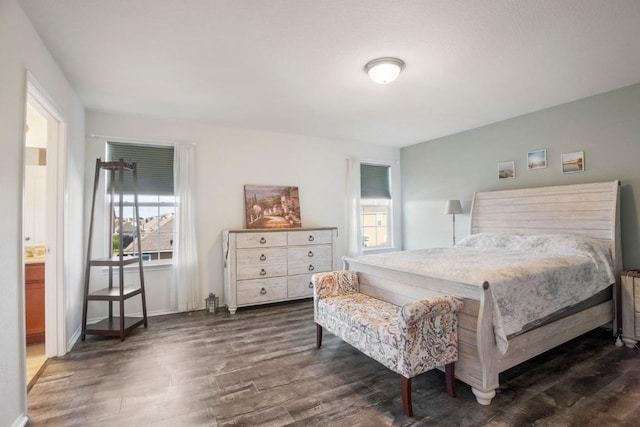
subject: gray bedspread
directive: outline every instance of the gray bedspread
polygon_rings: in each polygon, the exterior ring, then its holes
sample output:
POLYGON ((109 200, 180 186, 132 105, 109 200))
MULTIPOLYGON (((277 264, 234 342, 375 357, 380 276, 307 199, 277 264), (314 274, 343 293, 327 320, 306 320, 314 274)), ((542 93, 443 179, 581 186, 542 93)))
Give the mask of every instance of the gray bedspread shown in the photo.
POLYGON ((561 309, 583 301, 615 282, 612 260, 608 249, 595 240, 567 235, 515 235, 480 233, 465 238, 454 247, 417 250, 362 256, 358 259, 368 263, 412 272, 417 274, 481 286, 484 281, 488 281, 495 306, 493 324, 499 350, 504 354, 508 347, 507 336, 520 331, 526 324, 543 318, 561 309))

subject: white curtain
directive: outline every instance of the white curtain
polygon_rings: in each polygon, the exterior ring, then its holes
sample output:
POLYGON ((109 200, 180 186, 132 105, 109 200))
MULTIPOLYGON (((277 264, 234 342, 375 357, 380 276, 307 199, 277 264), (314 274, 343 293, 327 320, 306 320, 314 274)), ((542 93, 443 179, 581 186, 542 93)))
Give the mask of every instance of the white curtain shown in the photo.
POLYGON ((354 257, 362 254, 361 218, 360 213, 360 198, 361 194, 360 177, 360 159, 352 156, 347 159, 346 205, 345 208, 346 209, 345 216, 347 219, 347 229, 346 227, 347 245, 346 252, 348 256, 354 257))
POLYGON ((174 152, 174 191, 176 198, 176 217, 174 222, 173 265, 174 276, 171 303, 172 308, 178 311, 187 311, 200 308, 199 281, 199 275, 197 245, 197 235, 195 225, 195 198, 193 190, 195 186, 195 144, 176 144, 174 152))

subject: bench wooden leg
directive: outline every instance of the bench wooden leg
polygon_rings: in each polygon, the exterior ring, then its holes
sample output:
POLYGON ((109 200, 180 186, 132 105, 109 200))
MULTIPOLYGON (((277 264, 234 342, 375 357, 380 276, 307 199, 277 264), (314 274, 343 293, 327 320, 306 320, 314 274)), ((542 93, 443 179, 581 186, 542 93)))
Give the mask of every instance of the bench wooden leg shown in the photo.
MULTIPOLYGON (((411 378, 407 378, 401 374, 401 389, 404 414, 412 418, 413 414, 411 395, 411 378)), ((455 362, 445 365, 445 372, 447 393, 452 397, 456 397, 455 376, 455 362)))
POLYGON ((412 417, 413 415, 411 396, 411 378, 407 378, 401 374, 401 389, 403 408, 405 415, 412 417))
POLYGON ((446 381, 447 393, 452 397, 456 397, 455 376, 455 362, 445 365, 445 371, 446 381))
POLYGON ((320 348, 322 343, 322 335, 323 331, 322 330, 322 326, 316 323, 316 338, 317 348, 320 348))

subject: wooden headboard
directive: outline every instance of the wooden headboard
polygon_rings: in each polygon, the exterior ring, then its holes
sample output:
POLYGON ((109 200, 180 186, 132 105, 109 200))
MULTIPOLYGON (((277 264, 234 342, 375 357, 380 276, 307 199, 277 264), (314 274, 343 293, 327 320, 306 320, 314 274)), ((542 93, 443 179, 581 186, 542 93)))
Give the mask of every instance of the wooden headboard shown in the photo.
POLYGON ((598 240, 610 248, 617 277, 622 270, 621 240, 620 233, 619 191, 620 181, 616 181, 593 183, 495 191, 474 193, 471 211, 470 233, 491 232, 499 232, 529 234, 545 234, 552 233, 571 234, 590 237, 598 240))

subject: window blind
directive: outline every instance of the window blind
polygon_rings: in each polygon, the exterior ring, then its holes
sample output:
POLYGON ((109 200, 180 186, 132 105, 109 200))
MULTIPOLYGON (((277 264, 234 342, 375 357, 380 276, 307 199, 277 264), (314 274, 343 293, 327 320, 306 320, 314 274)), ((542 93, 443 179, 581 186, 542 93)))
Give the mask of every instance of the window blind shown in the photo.
MULTIPOLYGON (((143 195, 174 195, 174 179, 173 170, 174 146, 142 145, 125 143, 107 142, 107 157, 108 161, 117 161, 122 158, 126 162, 135 162, 137 171, 138 183, 138 194, 143 195)), ((129 173, 124 173, 124 194, 133 194, 133 174, 129 173)), ((109 178, 109 192, 111 183, 109 178)))
POLYGON ((389 180, 390 165, 383 165, 361 164, 360 168, 361 176, 361 198, 366 199, 391 199, 389 180))

